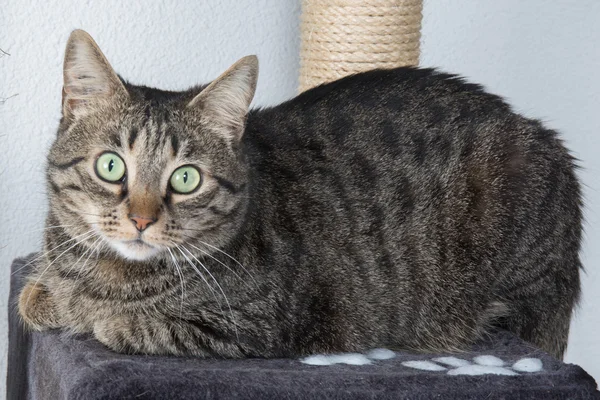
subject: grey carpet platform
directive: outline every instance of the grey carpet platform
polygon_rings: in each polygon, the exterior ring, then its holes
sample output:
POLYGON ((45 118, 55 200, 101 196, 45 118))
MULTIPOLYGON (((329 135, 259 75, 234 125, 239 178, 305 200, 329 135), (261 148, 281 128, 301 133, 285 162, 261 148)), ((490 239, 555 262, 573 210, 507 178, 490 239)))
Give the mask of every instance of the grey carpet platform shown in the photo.
MULTIPOLYGON (((414 399, 600 399, 595 382, 586 372, 576 365, 562 363, 506 332, 498 332, 463 354, 419 354, 396 351, 390 359, 367 358, 357 355, 332 359, 339 362, 369 362, 363 365, 334 364, 330 365, 308 365, 296 359, 273 359, 224 360, 123 355, 114 353, 89 337, 68 337, 57 332, 24 333, 14 308, 15 300, 22 283, 22 272, 12 275, 9 329, 8 399, 83 399, 87 400, 108 399, 414 399)), ((318 357, 307 360, 313 363, 327 364, 332 358, 318 357)), ((17 259, 11 269, 16 272, 25 262, 17 259)))

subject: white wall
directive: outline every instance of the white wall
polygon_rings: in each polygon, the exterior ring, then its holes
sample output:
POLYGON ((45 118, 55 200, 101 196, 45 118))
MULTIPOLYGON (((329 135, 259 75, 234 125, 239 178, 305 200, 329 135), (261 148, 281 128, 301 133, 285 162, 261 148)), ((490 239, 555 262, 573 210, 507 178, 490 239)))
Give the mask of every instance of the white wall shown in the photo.
MULTIPOLYGON (((43 171, 45 152, 54 135, 59 117, 62 54, 70 29, 83 28, 92 34, 118 72, 131 81, 171 89, 179 89, 212 79, 241 56, 254 53, 260 57, 261 73, 255 104, 274 104, 293 95, 297 86, 299 0, 225 0, 173 2, 156 1, 152 2, 50 0, 28 4, 18 0, 4 0, 0 14, 0 47, 12 55, 0 58, 0 98, 18 94, 0 105, 0 263, 0 373, 5 369, 6 314, 10 259, 39 249, 43 219, 45 209, 43 171)), ((580 363, 598 379, 600 374, 600 345, 593 334, 600 330, 600 314, 593 311, 600 306, 600 296, 594 289, 600 282, 600 275, 595 265, 600 259, 600 248, 592 246, 600 240, 600 163, 593 152, 600 150, 600 140, 594 135, 600 123, 600 79, 597 72, 600 56, 596 46, 600 39, 600 3, 595 0, 568 1, 520 0, 425 0, 422 63, 465 75, 506 97, 521 111, 530 116, 541 118, 562 132, 584 167, 580 175, 586 184, 587 232, 584 259, 587 268, 582 306, 574 323, 568 357, 569 361, 580 363)), ((4 394, 4 375, 0 375, 0 399, 4 394)))

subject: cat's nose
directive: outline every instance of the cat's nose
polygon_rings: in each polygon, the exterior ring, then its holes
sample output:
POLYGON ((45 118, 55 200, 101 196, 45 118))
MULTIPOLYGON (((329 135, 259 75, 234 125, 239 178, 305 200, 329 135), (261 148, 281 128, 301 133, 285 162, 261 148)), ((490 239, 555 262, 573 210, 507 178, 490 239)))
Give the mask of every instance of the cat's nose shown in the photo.
POLYGON ((153 223, 156 222, 156 219, 139 216, 130 214, 129 216, 130 220, 134 223, 138 231, 141 232, 143 231, 149 226, 153 223))

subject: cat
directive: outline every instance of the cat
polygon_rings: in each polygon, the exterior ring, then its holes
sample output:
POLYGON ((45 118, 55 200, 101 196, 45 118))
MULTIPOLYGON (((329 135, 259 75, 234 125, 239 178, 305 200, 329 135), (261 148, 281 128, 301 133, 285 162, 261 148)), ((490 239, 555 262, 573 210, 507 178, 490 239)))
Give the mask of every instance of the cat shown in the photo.
POLYGON ((560 359, 566 349, 571 314, 580 294, 582 200, 575 161, 556 134, 537 121, 519 116, 500 98, 456 76, 429 69, 405 67, 361 73, 313 88, 278 106, 250 110, 259 72, 256 56, 244 57, 210 84, 175 93, 131 84, 118 77, 93 39, 80 29, 70 35, 65 54, 62 117, 47 163, 49 210, 46 222, 44 254, 34 259, 17 307, 27 327, 34 330, 58 329, 74 333, 88 333, 116 352, 214 357, 294 357, 306 354, 357 351, 378 347, 417 350, 461 350, 491 329, 505 328, 560 359))

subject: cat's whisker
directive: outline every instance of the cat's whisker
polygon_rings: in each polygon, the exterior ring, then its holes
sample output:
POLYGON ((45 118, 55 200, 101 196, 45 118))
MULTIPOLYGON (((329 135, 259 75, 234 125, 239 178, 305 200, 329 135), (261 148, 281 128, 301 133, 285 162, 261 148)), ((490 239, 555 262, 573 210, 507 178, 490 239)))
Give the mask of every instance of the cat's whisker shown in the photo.
POLYGON ((103 216, 99 214, 90 213, 77 210, 76 212, 80 214, 93 216, 101 218, 103 218, 103 216))
MULTIPOLYGON (((239 337, 237 329, 237 324, 229 301, 227 297, 220 284, 209 270, 186 248, 184 246, 183 249, 189 253, 202 267, 209 275, 213 280, 219 289, 225 300, 230 312, 237 340, 239 341, 239 337)), ((179 245, 176 245, 177 248, 181 250, 179 245)))
MULTIPOLYGON (((85 233, 89 235, 78 241, 73 245, 68 248, 64 251, 46 266, 40 275, 39 275, 34 284, 35 288, 39 283, 44 274, 48 271, 48 269, 66 253, 84 241, 93 236, 98 234, 94 230, 90 230, 85 233)), ((25 304, 28 305, 33 291, 31 291, 27 299, 25 304)))
POLYGON ((102 238, 103 240, 102 236, 99 236, 97 240, 94 242, 90 248, 92 249, 88 255, 77 276, 75 280, 77 282, 79 279, 87 264, 91 257, 103 243, 102 238))
MULTIPOLYGON (((93 251, 93 249, 97 243, 101 240, 101 237, 98 235, 99 236, 82 254, 72 265, 69 269, 67 273, 68 276, 74 268, 84 256, 93 251)), ((81 273, 81 268, 80 271, 77 276, 75 280, 75 284, 77 282, 79 278, 81 273)), ((86 261, 89 260, 89 255, 86 260, 86 261)), ((74 289, 77 286, 73 285, 74 289)), ((86 263, 82 266, 82 268, 84 267, 86 263)))
POLYGON ((42 228, 30 230, 31 231, 20 232, 19 235, 25 235, 37 232, 50 230, 55 229, 71 227, 76 226, 75 224, 71 224, 69 225, 61 225, 49 226, 42 228))
POLYGON ((182 319, 183 309, 184 294, 185 292, 183 275, 180 267, 175 257, 170 248, 166 247, 174 263, 175 267, 180 279, 181 289, 180 313, 179 318, 182 319))
MULTIPOLYGON (((44 233, 45 233, 53 229, 63 228, 61 227, 63 226, 60 226, 56 227, 51 227, 36 229, 28 231, 22 232, 13 233, 11 232, 7 241, 20 239, 21 238, 34 233, 42 231, 44 233)), ((74 226, 76 225, 71 225, 74 226)))
POLYGON ((172 243, 179 251, 184 257, 186 260, 199 276, 200 276, 211 292, 215 300, 219 306, 222 312, 221 304, 221 301, 219 300, 216 292, 212 286, 209 283, 201 272, 189 258, 182 251, 176 243, 172 242, 172 243))
MULTIPOLYGON (((90 251, 91 251, 92 247, 90 247, 86 249, 81 255, 71 266, 68 270, 66 274, 67 275, 71 274, 70 273, 73 269, 84 256, 90 251)), ((93 245, 96 243, 98 239, 92 244, 93 245)))
POLYGON ((28 262, 18 269, 11 273, 12 276, 38 260, 46 256, 55 250, 73 241, 78 239, 78 238, 87 234, 93 231, 94 230, 90 230, 82 234, 76 236, 60 244, 36 257, 28 262))
POLYGON ((215 246, 211 245, 208 243, 196 238, 196 240, 202 244, 219 252, 223 254, 232 260, 246 272, 253 281, 258 288, 258 285, 253 275, 236 259, 229 254, 215 246))
MULTIPOLYGON (((21 237, 32 234, 38 232, 43 232, 43 234, 45 234, 55 229, 61 229, 78 226, 77 224, 74 224, 70 225, 59 225, 42 228, 32 230, 23 232, 13 233, 9 234, 13 240, 16 237, 21 237)), ((93 222, 93 224, 97 224, 97 222, 93 222)))
MULTIPOLYGON (((223 254, 235 262, 252 280, 254 284, 258 287, 258 285, 253 275, 236 259, 229 254, 220 249, 201 240, 194 236, 183 234, 182 236, 188 239, 195 240, 201 244, 213 249, 223 254)), ((202 251, 202 250, 188 242, 185 243, 190 245, 196 249, 202 251)))
MULTIPOLYGON (((232 273, 239 279, 243 281, 245 283, 247 283, 243 278, 230 267, 209 253, 205 251, 190 243, 186 243, 188 245, 214 260, 232 273)), ((253 278, 253 281, 257 287, 258 289, 258 285, 256 285, 256 282, 253 278)))

